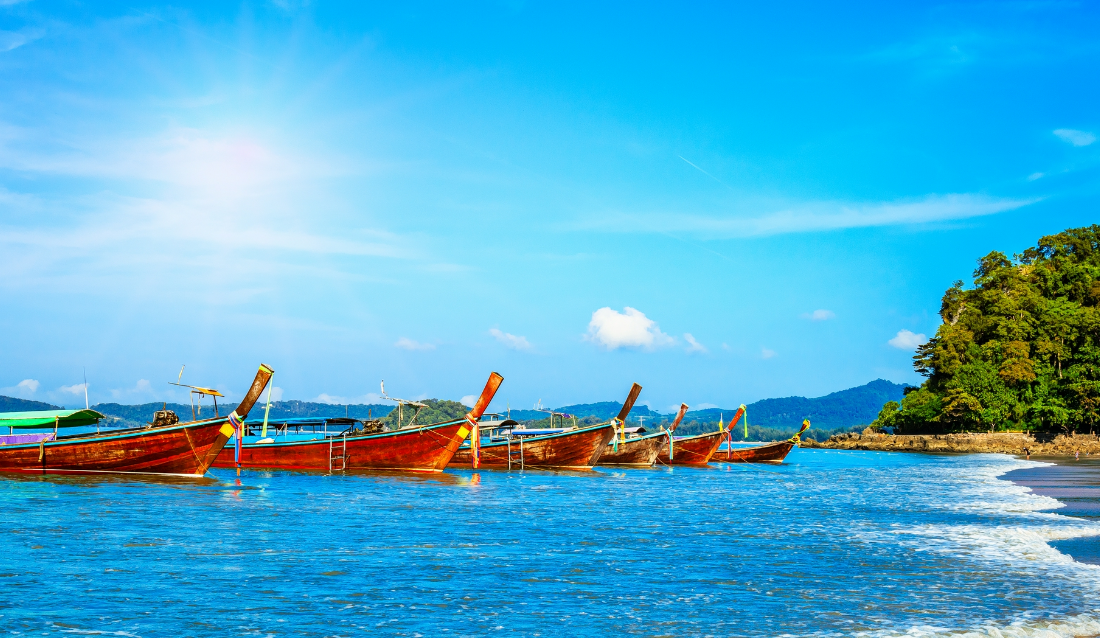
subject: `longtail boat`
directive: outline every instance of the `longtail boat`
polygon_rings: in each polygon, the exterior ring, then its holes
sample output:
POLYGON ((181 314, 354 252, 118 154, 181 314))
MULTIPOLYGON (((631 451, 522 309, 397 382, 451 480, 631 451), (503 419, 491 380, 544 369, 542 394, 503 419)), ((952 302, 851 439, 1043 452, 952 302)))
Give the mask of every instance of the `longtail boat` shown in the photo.
MULTIPOLYGON (((615 424, 621 421, 630 410, 641 389, 636 383, 618 418, 605 423, 582 427, 576 427, 566 428, 529 429, 517 427, 517 422, 509 420, 500 423, 489 432, 488 442, 483 441, 479 429, 475 429, 470 438, 470 443, 460 447, 451 461, 451 467, 469 466, 476 469, 482 467, 501 469, 554 468, 586 470, 595 466, 605 451, 606 445, 615 434, 615 424)), ((567 417, 567 415, 537 408, 550 413, 550 422, 552 427, 555 416, 567 417)))
POLYGON ((699 466, 706 465, 724 440, 728 437, 728 431, 721 428, 716 432, 684 437, 676 437, 672 435, 687 410, 688 405, 682 404, 677 418, 668 431, 669 440, 668 447, 658 455, 657 462, 666 465, 688 465, 699 466))
MULTIPOLYGON (((599 461, 599 465, 614 466, 649 467, 654 465, 660 453, 667 449, 670 433, 665 430, 653 433, 640 432, 637 436, 626 436, 625 420, 642 387, 635 383, 621 412, 616 420, 619 424, 619 430, 608 445, 599 461)), ((677 426, 688 408, 683 403, 672 429, 677 426)))
POLYGON ((54 432, 0 436, 0 471, 39 474, 126 473, 181 475, 197 477, 204 475, 235 430, 241 425, 273 373, 267 365, 261 365, 249 390, 237 408, 230 415, 182 423, 176 421, 167 423, 155 422, 149 427, 57 436, 58 428, 95 425, 105 416, 92 410, 31 412, 0 414, 0 427, 35 429, 54 427, 54 432))
POLYGON ((351 470, 385 470, 419 472, 440 472, 445 469, 460 445, 476 427, 503 380, 502 376, 493 371, 473 408, 463 418, 435 424, 407 426, 397 430, 375 433, 357 434, 350 429, 337 433, 324 434, 312 440, 294 440, 280 441, 275 438, 261 438, 251 441, 243 440, 237 461, 234 448, 226 447, 214 462, 214 467, 227 468, 239 467, 250 468, 338 471, 351 470))
POLYGON ((717 452, 711 460, 713 461, 741 463, 782 463, 789 452, 800 443, 800 437, 810 426, 809 420, 804 420, 801 429, 788 440, 756 446, 740 448, 733 448, 727 440, 726 448, 717 452))

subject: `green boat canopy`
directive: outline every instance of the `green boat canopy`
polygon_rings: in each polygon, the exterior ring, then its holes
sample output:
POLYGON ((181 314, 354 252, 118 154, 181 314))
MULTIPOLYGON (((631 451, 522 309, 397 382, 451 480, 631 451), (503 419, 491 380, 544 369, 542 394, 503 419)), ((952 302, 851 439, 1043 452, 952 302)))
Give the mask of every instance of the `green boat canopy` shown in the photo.
POLYGON ((37 411, 0 413, 0 427, 26 428, 70 427, 95 425, 105 416, 93 410, 87 409, 75 410, 37 411))

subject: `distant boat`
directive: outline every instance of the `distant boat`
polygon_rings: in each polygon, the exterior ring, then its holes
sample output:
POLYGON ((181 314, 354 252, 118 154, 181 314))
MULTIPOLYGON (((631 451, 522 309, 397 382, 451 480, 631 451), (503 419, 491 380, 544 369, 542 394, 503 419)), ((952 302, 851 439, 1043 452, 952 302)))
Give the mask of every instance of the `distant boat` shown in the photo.
POLYGON ((727 447, 714 455, 712 461, 739 463, 782 463, 789 452, 799 444, 801 435, 811 426, 809 420, 804 420, 801 428, 796 434, 786 441, 776 442, 752 447, 734 448, 727 443, 727 447))
MULTIPOLYGON (((477 466, 498 469, 554 468, 586 470, 595 466, 606 452, 608 443, 615 434, 616 425, 621 423, 632 407, 641 389, 640 385, 635 383, 618 416, 606 423, 580 427, 532 429, 518 427, 519 423, 510 419, 485 425, 489 442, 479 441, 477 466)), ((474 467, 474 446, 465 443, 455 454, 451 462, 451 467, 474 467)), ((556 416, 564 419, 567 415, 549 410, 540 410, 549 412, 551 426, 556 416)))
MULTIPOLYGON (((456 451, 475 427, 503 381, 503 376, 493 372, 474 407, 461 419, 436 424, 407 426, 397 430, 372 433, 357 432, 362 422, 355 419, 295 419, 278 421, 284 432, 291 427, 301 430, 308 426, 313 428, 315 436, 308 440, 271 438, 242 442, 239 458, 239 468, 254 468, 333 471, 356 470, 385 470, 419 472, 440 472, 447 467, 456 451), (328 424, 337 424, 342 430, 327 431, 328 424), (316 433, 317 425, 327 428, 316 433)), ((226 447, 217 458, 213 467, 230 468, 238 467, 234 447, 226 447)), ((249 432, 258 424, 249 423, 249 432)))
POLYGON ((0 414, 0 432, 3 428, 42 429, 54 427, 54 432, 0 436, 0 472, 48 474, 123 473, 180 475, 198 477, 204 474, 251 409, 274 372, 265 365, 261 365, 252 385, 245 397, 231 415, 183 423, 176 419, 158 420, 148 427, 82 434, 57 436, 60 428, 96 425, 105 416, 91 409, 0 414))
MULTIPOLYGON (((688 465, 699 466, 706 465, 724 440, 728 438, 728 428, 723 428, 720 423, 720 429, 715 432, 685 437, 670 436, 669 448, 658 455, 657 462, 665 465, 688 465)), ((744 412, 743 405, 737 412, 729 424, 729 429, 734 426, 744 412)), ((679 416, 670 429, 668 433, 674 432, 680 421, 679 416)), ((681 404, 681 414, 685 413, 687 408, 686 404, 681 404)))
MULTIPOLYGON (((621 424, 619 431, 605 450, 599 461, 600 466, 610 466, 650 467, 654 465, 659 455, 667 449, 671 431, 679 424, 688 408, 687 404, 682 404, 679 412, 670 430, 647 433, 642 427, 632 428, 625 428, 625 414, 620 412, 621 424)), ((634 384, 628 403, 632 406, 641 388, 639 384, 634 384)))

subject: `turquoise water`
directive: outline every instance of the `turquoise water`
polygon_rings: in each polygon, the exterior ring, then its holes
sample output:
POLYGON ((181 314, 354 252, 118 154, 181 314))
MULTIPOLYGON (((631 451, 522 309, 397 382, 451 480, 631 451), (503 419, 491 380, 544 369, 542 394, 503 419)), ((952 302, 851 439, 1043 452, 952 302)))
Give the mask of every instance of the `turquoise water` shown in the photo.
POLYGON ((1066 636, 1100 629, 1091 619, 1100 589, 1100 568, 1074 562, 1047 543, 1100 533, 1100 523, 1046 511, 1058 503, 995 477, 1008 470, 1037 464, 993 455, 953 457, 796 449, 782 467, 729 466, 575 473, 458 471, 432 477, 374 474, 344 475, 244 472, 238 485, 232 471, 215 471, 210 480, 132 480, 113 478, 2 478, 0 521, 5 547, 0 563, 0 631, 41 635, 102 633, 125 636, 418 636, 606 636, 740 636, 939 635, 1066 636))

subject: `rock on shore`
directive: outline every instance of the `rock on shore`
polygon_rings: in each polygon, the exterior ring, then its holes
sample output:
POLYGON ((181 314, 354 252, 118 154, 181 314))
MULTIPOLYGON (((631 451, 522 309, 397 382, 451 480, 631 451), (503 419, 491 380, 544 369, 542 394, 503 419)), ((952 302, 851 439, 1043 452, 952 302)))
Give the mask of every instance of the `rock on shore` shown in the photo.
POLYGON ((1062 435, 1015 433, 978 433, 923 435, 891 435, 866 432, 835 435, 823 442, 803 441, 801 447, 810 448, 885 451, 925 452, 990 453, 1022 454, 1026 447, 1032 455, 1072 455, 1078 451, 1082 454, 1100 454, 1100 438, 1090 434, 1062 435))

